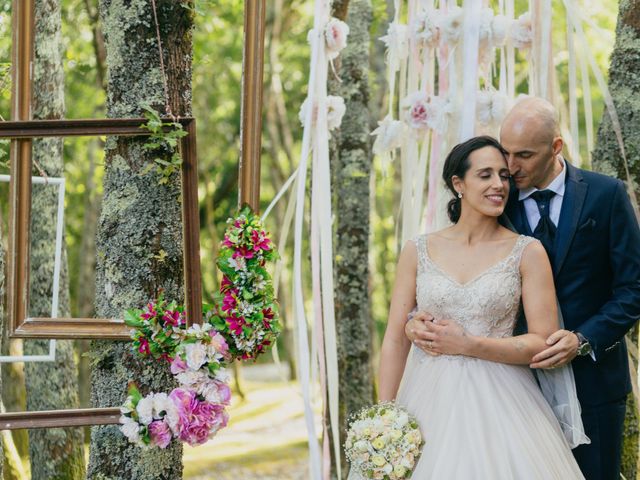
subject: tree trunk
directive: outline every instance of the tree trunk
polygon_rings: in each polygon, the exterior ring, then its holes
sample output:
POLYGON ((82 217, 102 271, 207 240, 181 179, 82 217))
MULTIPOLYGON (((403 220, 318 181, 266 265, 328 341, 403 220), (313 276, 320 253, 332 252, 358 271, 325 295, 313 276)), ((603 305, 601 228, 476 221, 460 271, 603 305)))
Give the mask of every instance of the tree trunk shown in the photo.
MULTIPOLYGON (((368 74, 369 70, 369 30, 372 19, 372 9, 370 0, 351 0, 348 4, 348 15, 346 19, 350 29, 348 45, 340 55, 339 75, 343 83, 330 82, 330 91, 345 98, 346 111, 339 134, 335 139, 332 157, 334 209, 336 223, 335 244, 335 298, 338 345, 338 366, 340 374, 340 444, 344 444, 346 423, 348 415, 373 402, 373 387, 371 357, 372 346, 369 289, 369 247, 370 181, 372 162, 368 103, 369 99, 368 74)), ((345 7, 345 2, 338 2, 334 14, 339 15, 345 7)), ((342 457, 343 472, 347 465, 342 457)))
MULTIPOLYGON (((64 85, 62 57, 60 2, 54 0, 36 1, 35 16, 35 52, 33 98, 33 114, 35 119, 55 119, 64 117, 64 85)), ((30 314, 39 317, 50 317, 53 289, 54 263, 58 189, 50 185, 34 185, 32 200, 31 235, 30 314)), ((77 371, 72 341, 57 341, 55 362, 25 363, 25 378, 27 394, 27 407, 28 411, 78 408, 77 381, 77 371)), ((35 429, 29 431, 29 447, 32 478, 38 480, 84 478, 85 470, 82 429, 35 429)), ((65 176, 62 154, 62 138, 38 139, 34 142, 33 159, 38 168, 34 172, 42 171, 48 176, 56 177, 65 176)), ((70 315, 66 249, 63 249, 59 294, 59 316, 66 317, 70 315)), ((49 340, 30 340, 24 342, 24 354, 29 355, 39 355, 49 353, 49 340)))
MULTIPOLYGON (((158 185, 158 175, 153 171, 144 175, 140 172, 154 157, 141 149, 145 139, 123 138, 108 138, 105 149, 104 195, 97 233, 96 312, 99 317, 121 318, 125 309, 141 307, 163 289, 165 298, 183 302, 183 280, 180 181, 179 175, 174 174, 167 185, 158 185), (158 255, 162 249, 167 255, 158 255)), ((164 111, 165 99, 152 2, 145 0, 100 0, 100 10, 107 52, 108 84, 107 111, 110 118, 140 116, 145 103, 164 111)), ((92 427, 88 479, 118 479, 172 480, 182 478, 182 445, 174 441, 166 450, 144 449, 130 445, 117 426, 92 427)), ((174 384, 167 363, 136 359, 128 342, 95 341, 92 345, 92 402, 96 407, 118 406, 125 400, 128 381, 136 381, 142 393, 170 391, 174 384)), ((175 0, 156 0, 159 27, 171 109, 175 115, 186 116, 191 114, 192 11, 175 0)))
MULTIPOLYGON (((624 166, 610 117, 605 112, 599 127, 596 147, 593 153, 593 166, 595 170, 625 180, 628 188, 635 188, 636 195, 640 194, 637 186, 640 181, 640 139, 637 134, 640 130, 640 52, 637 45, 640 41, 640 0, 620 0, 614 49, 611 58, 609 73, 609 86, 621 125, 631 178, 627 178, 624 166)), ((629 398, 627 404, 627 416, 625 421, 622 474, 628 479, 635 479, 638 471, 638 421, 637 398, 629 398)), ((634 344, 638 344, 637 334, 628 336, 634 344)), ((637 371, 637 358, 634 362, 637 371)))

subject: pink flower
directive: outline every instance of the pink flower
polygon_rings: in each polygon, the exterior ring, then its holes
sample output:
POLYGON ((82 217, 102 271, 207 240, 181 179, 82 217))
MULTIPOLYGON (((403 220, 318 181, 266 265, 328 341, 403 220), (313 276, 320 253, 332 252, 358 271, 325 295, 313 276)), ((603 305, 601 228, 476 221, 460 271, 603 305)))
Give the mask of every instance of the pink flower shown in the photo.
POLYGON ((140 337, 139 340, 140 344, 138 349, 138 353, 148 355, 151 353, 150 350, 149 341, 144 337, 140 337))
POLYGON ((166 323, 174 326, 178 326, 184 323, 181 312, 174 310, 176 311, 166 310, 162 318, 166 323))
POLYGON ((150 302, 145 308, 145 310, 141 315, 141 316, 144 320, 148 320, 157 316, 157 311, 155 310, 155 306, 154 302, 150 302))
POLYGON ((230 401, 231 397, 231 391, 229 386, 227 383, 219 381, 214 381, 215 385, 216 385, 217 389, 218 396, 221 404, 228 405, 230 401))
POLYGON ((215 349, 218 353, 226 357, 228 354, 229 347, 224 337, 218 332, 214 330, 209 330, 209 334, 211 337, 211 344, 215 349))
POLYGON ((254 230, 251 235, 254 245, 253 249, 256 251, 263 250, 267 251, 271 249, 270 240, 269 238, 266 238, 266 232, 262 231, 258 232, 257 230, 254 230))
POLYGON ((226 236, 225 234, 224 239, 222 242, 222 246, 233 248, 234 246, 233 241, 232 243, 227 234, 226 236))
POLYGON ((214 433, 224 426, 226 426, 227 420, 223 407, 218 405, 198 400, 196 392, 178 388, 171 392, 170 397, 176 406, 179 418, 177 427, 179 439, 186 442, 193 446, 198 445, 203 443, 214 433))
POLYGON ((243 317, 239 317, 232 315, 226 319, 229 326, 232 331, 237 335, 241 335, 243 331, 242 327, 247 323, 243 317))
POLYGON ((184 361, 178 356, 176 356, 171 363, 170 369, 172 374, 176 375, 185 371, 187 371, 188 367, 185 361, 184 361))
POLYGON ((405 120, 410 127, 417 132, 424 132, 429 128, 441 133, 446 129, 448 117, 451 109, 447 101, 437 96, 430 96, 421 91, 416 91, 409 95, 403 100, 402 105, 405 110, 405 120))
POLYGON ((154 421, 148 426, 150 438, 152 443, 156 445, 162 449, 166 448, 170 443, 172 439, 172 433, 168 425, 162 420, 157 420, 159 421, 154 421))

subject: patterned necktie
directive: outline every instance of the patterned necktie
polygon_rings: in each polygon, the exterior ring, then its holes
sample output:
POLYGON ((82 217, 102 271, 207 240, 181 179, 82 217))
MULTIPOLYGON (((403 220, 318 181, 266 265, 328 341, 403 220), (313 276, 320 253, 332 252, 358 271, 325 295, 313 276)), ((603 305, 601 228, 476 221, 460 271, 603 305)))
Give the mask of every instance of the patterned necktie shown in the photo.
POLYGON ((550 217, 550 200, 555 194, 555 192, 548 190, 541 190, 533 193, 530 197, 536 201, 541 218, 538 223, 533 232, 533 236, 541 241, 550 258, 553 258, 553 249, 556 227, 550 217))

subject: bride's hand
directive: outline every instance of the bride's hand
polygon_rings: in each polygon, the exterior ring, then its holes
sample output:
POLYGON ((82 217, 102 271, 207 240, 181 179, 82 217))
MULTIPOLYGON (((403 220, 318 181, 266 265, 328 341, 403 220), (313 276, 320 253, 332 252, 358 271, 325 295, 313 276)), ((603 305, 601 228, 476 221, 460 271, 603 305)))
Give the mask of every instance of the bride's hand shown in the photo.
POLYGON ((424 324, 427 332, 420 336, 425 340, 416 340, 420 346, 434 353, 452 355, 462 355, 466 354, 471 344, 471 337, 464 328, 452 320, 436 320, 424 324))

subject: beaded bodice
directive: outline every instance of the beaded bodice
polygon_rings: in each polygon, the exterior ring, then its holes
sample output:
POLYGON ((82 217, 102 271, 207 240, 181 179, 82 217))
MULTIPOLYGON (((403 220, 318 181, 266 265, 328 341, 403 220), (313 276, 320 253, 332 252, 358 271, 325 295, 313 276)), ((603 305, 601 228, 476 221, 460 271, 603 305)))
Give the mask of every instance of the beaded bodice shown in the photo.
POLYGON ((427 245, 427 235, 420 235, 415 239, 418 257, 416 294, 418 311, 430 312, 436 318, 452 319, 461 325, 472 335, 498 338, 511 336, 520 307, 521 293, 521 278, 519 267, 523 250, 534 238, 520 235, 509 255, 464 284, 459 283, 433 262, 429 256, 427 245))

